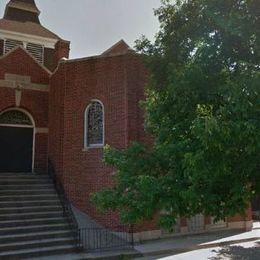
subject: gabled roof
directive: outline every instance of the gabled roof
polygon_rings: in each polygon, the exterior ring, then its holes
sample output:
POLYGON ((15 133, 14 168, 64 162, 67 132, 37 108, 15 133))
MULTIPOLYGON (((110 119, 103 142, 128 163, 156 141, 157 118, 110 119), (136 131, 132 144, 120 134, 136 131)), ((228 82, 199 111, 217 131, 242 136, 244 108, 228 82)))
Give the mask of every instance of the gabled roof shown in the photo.
POLYGON ((10 0, 6 6, 5 13, 3 19, 0 19, 0 31, 5 31, 24 34, 28 35, 41 37, 50 39, 61 40, 61 38, 49 30, 42 26, 39 20, 39 16, 40 12, 36 5, 34 0, 10 0))
POLYGON ((101 54, 102 56, 109 55, 122 54, 126 53, 130 51, 133 51, 127 43, 122 39, 111 47, 101 54))
MULTIPOLYGON (((52 74, 47 68, 40 63, 25 49, 21 46, 17 46, 17 47, 13 49, 4 55, 0 57, 0 62, 5 60, 6 59, 7 59, 13 55, 19 53, 24 56, 23 58, 24 60, 26 55, 28 57, 30 62, 32 62, 38 67, 42 70, 49 75, 52 74)), ((18 66, 19 68, 23 67, 27 70, 26 66, 18 66)), ((14 67, 13 65, 12 67, 14 67)))
POLYGON ((60 40, 60 37, 55 34, 44 27, 40 24, 35 23, 31 22, 21 22, 10 20, 4 19, 0 19, 0 30, 10 31, 25 34, 33 35, 41 37, 55 39, 60 40))

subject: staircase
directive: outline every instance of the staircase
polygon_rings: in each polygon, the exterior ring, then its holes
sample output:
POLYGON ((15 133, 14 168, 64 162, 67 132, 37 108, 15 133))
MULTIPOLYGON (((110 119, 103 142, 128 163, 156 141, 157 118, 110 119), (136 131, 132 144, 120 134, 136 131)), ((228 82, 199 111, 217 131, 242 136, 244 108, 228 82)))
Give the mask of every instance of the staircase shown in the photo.
POLYGON ((51 179, 46 175, 37 175, 30 173, 0 173, 0 259, 21 259, 33 257, 70 253, 77 251, 77 230, 71 228, 69 219, 63 213, 63 209, 51 179))

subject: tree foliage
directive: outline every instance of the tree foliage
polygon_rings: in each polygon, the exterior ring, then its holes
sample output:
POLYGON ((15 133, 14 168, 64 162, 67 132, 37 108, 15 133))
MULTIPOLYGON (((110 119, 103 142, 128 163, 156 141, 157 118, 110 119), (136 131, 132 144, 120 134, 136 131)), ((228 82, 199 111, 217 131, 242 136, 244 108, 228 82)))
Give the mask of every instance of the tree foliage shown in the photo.
POLYGON ((176 1, 164 0, 160 8, 155 12, 160 22, 160 29, 153 44, 144 37, 137 41, 137 49, 144 57, 145 61, 151 72, 151 76, 146 92, 146 99, 143 105, 145 111, 146 131, 154 137, 154 143, 151 147, 144 144, 133 143, 128 149, 121 151, 109 147, 105 149, 104 161, 116 169, 114 186, 94 194, 92 198, 100 209, 112 209, 120 211, 122 220, 127 223, 135 223, 151 218, 156 214, 160 214, 160 222, 163 226, 171 227, 178 216, 191 216, 199 213, 214 216, 218 219, 244 212, 252 196, 260 192, 260 0, 180 0, 176 1))

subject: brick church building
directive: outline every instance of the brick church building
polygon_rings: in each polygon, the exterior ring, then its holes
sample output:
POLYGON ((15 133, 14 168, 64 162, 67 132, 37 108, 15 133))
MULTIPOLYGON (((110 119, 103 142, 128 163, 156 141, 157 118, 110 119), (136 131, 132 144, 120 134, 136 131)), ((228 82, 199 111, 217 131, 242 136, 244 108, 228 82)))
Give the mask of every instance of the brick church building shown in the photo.
MULTIPOLYGON (((6 7, 3 19, 0 19, 0 168, 0 174, 9 173, 47 174, 49 168, 54 169, 56 175, 62 184, 71 204, 101 225, 106 226, 119 225, 119 220, 117 214, 112 212, 105 215, 99 214, 89 199, 89 195, 105 186, 112 184, 112 170, 102 163, 103 146, 107 144, 120 149, 126 148, 131 141, 146 141, 143 125, 143 118, 139 103, 144 97, 144 87, 148 75, 140 57, 122 40, 98 56, 75 59, 69 59, 70 43, 44 27, 39 20, 39 11, 34 0, 10 0, 6 7)), ((222 228, 251 228, 252 223, 249 209, 247 216, 236 216, 220 223, 214 224, 211 217, 196 216, 192 219, 181 218, 177 230, 181 233, 222 228)), ((141 239, 161 237, 164 233, 152 223, 146 223, 136 230, 136 236, 141 239)))

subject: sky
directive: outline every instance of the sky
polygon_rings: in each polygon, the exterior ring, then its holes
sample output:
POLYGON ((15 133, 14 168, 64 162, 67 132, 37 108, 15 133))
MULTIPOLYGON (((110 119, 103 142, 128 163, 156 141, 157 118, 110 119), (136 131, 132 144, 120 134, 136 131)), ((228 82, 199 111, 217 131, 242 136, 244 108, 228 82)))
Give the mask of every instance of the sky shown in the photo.
MULTIPOLYGON (((43 25, 64 39, 71 41, 71 49, 70 58, 75 58, 84 57, 101 54, 104 51, 123 38, 132 48, 134 45, 134 41, 142 35, 146 35, 151 41, 159 28, 158 18, 154 16, 154 10, 160 6, 160 0, 34 0, 41 12, 40 20, 43 25)), ((3 16, 5 5, 10 0, 0 0, 0 17, 3 16)))

